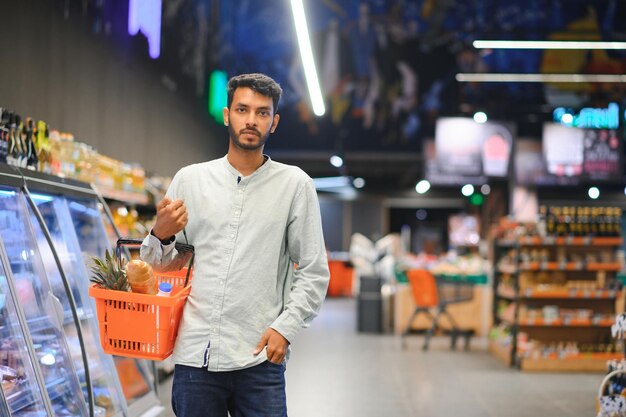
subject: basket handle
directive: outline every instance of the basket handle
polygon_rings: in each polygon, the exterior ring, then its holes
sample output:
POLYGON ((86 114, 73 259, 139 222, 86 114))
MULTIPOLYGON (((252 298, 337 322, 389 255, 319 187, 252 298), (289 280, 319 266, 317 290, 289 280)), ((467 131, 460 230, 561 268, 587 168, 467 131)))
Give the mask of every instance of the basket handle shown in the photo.
POLYGON ((614 377, 618 375, 626 373, 626 369, 617 369, 607 374, 602 381, 600 385, 598 394, 598 398, 602 397, 604 391, 609 381, 614 377))
POLYGON ((189 262, 189 266, 187 269, 184 285, 185 288, 188 284, 189 279, 190 275, 191 268, 193 264, 195 257, 195 251, 192 251, 192 255, 190 260, 189 262))

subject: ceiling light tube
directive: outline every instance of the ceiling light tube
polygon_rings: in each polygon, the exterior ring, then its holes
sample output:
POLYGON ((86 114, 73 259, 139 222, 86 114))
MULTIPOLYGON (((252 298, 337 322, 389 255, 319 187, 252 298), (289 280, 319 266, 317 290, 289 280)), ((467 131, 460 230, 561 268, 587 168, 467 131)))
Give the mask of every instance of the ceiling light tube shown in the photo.
POLYGON ((321 116, 325 114, 325 109, 314 61, 304 9, 302 0, 291 0, 292 10, 297 37, 306 80, 312 105, 313 111, 317 116, 321 116))
POLYGON ((519 74, 487 73, 458 73, 455 77, 458 82, 544 82, 567 83, 591 82, 604 83, 622 83, 626 82, 626 75, 618 74, 519 74))
POLYGON ((316 189, 338 188, 348 186, 352 183, 351 182, 350 178, 346 176, 340 176, 336 177, 331 177, 313 178, 316 189))
POLYGON ((473 46, 478 49, 563 49, 586 50, 598 49, 605 50, 621 50, 626 49, 626 42, 613 42, 591 41, 521 41, 499 40, 477 40, 473 42, 473 46))

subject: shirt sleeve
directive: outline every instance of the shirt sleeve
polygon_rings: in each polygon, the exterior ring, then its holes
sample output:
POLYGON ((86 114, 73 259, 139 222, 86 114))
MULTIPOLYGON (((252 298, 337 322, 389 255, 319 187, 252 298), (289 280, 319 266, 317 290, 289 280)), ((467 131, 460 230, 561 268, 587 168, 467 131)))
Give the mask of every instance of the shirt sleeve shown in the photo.
POLYGON ((316 191, 313 182, 309 179, 297 195, 292 205, 289 222, 287 226, 287 242, 290 258, 298 265, 293 274, 293 281, 290 292, 283 311, 275 321, 270 326, 291 342, 300 329, 307 327, 318 313, 326 294, 329 280, 329 270, 321 223, 319 203, 316 191))
POLYGON ((175 240, 169 244, 163 245, 160 240, 151 234, 148 234, 142 243, 140 250, 140 258, 152 266, 156 271, 163 271, 168 269, 167 267, 176 257, 175 240))

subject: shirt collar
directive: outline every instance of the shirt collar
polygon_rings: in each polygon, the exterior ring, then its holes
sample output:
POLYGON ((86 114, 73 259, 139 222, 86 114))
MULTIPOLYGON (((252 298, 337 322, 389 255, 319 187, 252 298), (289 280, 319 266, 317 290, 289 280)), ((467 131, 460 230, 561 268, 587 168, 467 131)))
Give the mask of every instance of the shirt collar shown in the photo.
POLYGON ((244 177, 241 173, 239 173, 237 169, 232 166, 228 160, 226 154, 222 159, 223 165, 226 169, 234 178, 241 177, 241 180, 246 180, 255 176, 263 172, 268 169, 272 162, 271 158, 267 155, 263 154, 265 161, 258 169, 248 176, 244 177))

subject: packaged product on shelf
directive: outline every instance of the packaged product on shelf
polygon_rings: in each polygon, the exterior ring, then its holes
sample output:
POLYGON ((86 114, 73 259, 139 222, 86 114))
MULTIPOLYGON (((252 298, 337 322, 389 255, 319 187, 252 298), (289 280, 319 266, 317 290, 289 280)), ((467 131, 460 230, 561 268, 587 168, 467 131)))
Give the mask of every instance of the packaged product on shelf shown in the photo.
POLYGON ((0 377, 1 387, 3 391, 5 396, 9 396, 17 384, 19 379, 18 371, 15 369, 8 366, 0 365, 0 377))
POLYGON ((75 164, 76 168, 76 174, 75 179, 88 183, 94 182, 97 175, 97 166, 96 162, 97 158, 97 152, 90 146, 84 143, 75 143, 75 153, 78 152, 78 160, 75 164))
POLYGON ((146 189, 145 184, 145 180, 146 176, 145 171, 139 164, 135 163, 136 164, 131 164, 131 191, 140 193, 144 193, 146 189))
POLYGON ((8 144, 9 140, 8 136, 9 130, 8 126, 9 122, 9 113, 6 109, 0 108, 0 163, 6 163, 8 154, 8 144))
POLYGON ((34 140, 35 140, 35 147, 38 159, 38 171, 51 174, 53 174, 51 149, 48 126, 45 122, 41 120, 37 122, 37 129, 34 140))
POLYGON ((119 166, 119 162, 109 157, 99 154, 98 154, 96 159, 98 168, 97 172, 96 183, 98 186, 110 189, 116 189, 116 179, 119 166))
POLYGON ((119 182, 118 186, 120 190, 128 192, 133 192, 132 175, 132 168, 130 164, 124 162, 120 162, 119 182))

